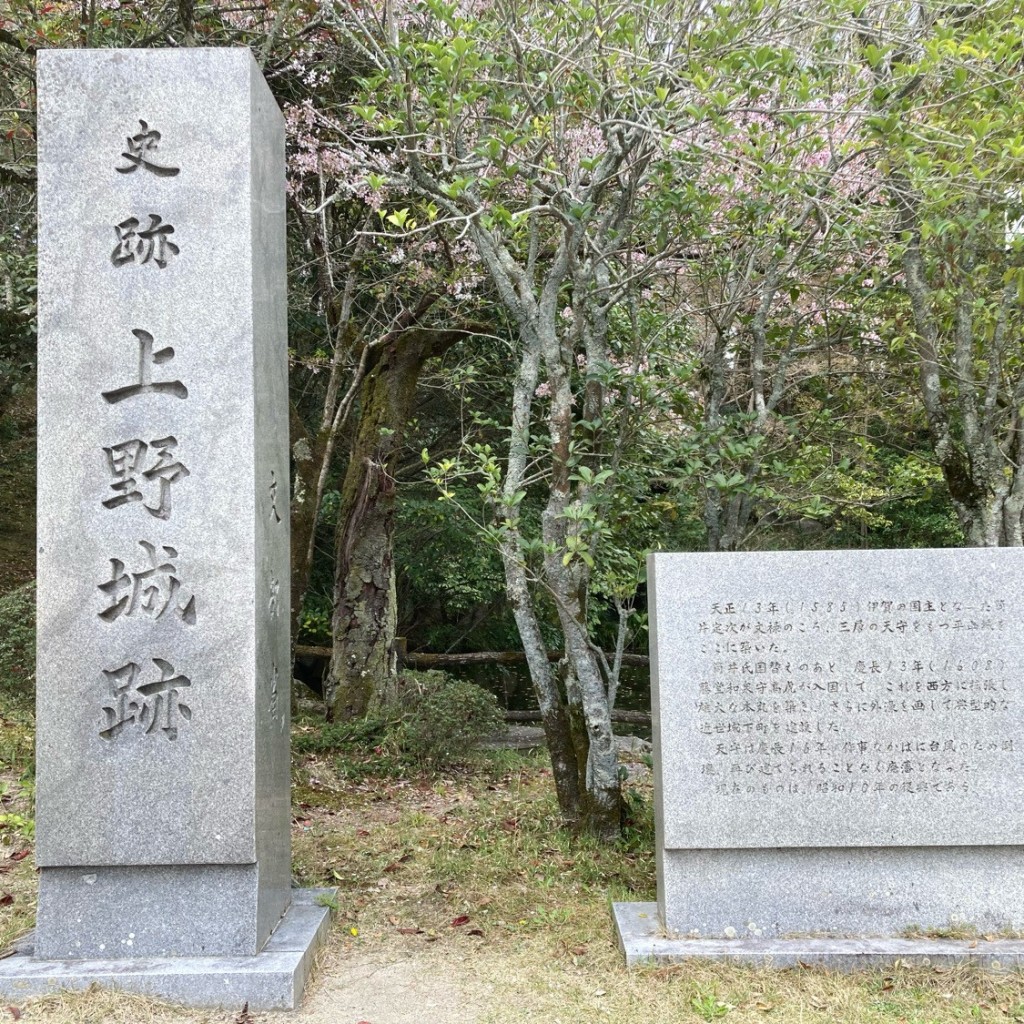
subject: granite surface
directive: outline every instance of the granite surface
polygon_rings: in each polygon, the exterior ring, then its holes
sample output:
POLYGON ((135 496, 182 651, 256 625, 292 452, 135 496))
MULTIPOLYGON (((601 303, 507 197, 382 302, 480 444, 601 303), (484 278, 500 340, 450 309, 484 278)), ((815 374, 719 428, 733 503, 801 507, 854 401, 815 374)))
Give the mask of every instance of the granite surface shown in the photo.
POLYGON ((1024 929, 1024 888, 1019 871, 1024 814, 1023 710, 1015 671, 1024 646, 1023 551, 999 550, 795 552, 653 555, 649 564, 659 921, 667 931, 684 937, 778 939, 798 933, 848 938, 900 936, 909 928, 975 927, 983 932, 1024 929))
POLYGON ((666 849, 883 846, 1014 845, 1024 840, 1024 708, 1015 673, 1024 644, 1024 551, 1017 549, 654 554, 650 567, 653 672, 659 842, 666 849))
POLYGON ((17 953, 0 961, 0 994, 7 1003, 62 990, 83 990, 93 985, 150 996, 185 1005, 219 1007, 238 1012, 246 1002, 252 1011, 289 1010, 298 1006, 318 948, 325 942, 330 926, 330 911, 321 904, 336 896, 336 890, 296 890, 287 911, 261 952, 254 956, 202 956, 48 960, 34 954, 31 937, 20 944, 17 953))
POLYGON ((740 937, 733 939, 684 939, 667 937, 659 925, 656 903, 612 903, 613 924, 620 950, 630 967, 682 962, 690 959, 711 960, 722 959, 769 967, 787 967, 813 965, 841 970, 852 970, 895 964, 945 967, 967 963, 976 964, 989 970, 1018 969, 1024 965, 1024 940, 985 941, 887 937, 883 938, 846 938, 799 937, 768 939, 740 937))
POLYGON ((257 919, 259 883, 257 865, 220 865, 128 866, 75 868, 49 867, 41 868, 35 949, 37 955, 48 960, 118 957, 255 955, 271 929, 262 930, 257 919))
MULTIPOLYGON (((178 884, 207 894, 212 877, 248 878, 254 907, 236 952, 258 949, 287 906, 290 867, 288 826, 289 590, 283 118, 247 49, 47 50, 39 54, 39 442, 37 780, 37 861, 42 869, 39 942, 66 945, 60 900, 86 898, 75 878, 95 873, 99 892, 117 868, 181 867, 178 884)), ((109 912, 80 915, 84 948, 119 947, 124 935, 112 903, 109 912)), ((175 945, 194 926, 193 945, 202 946, 209 927, 185 896, 165 902, 188 916, 163 922, 175 945)), ((131 915, 155 915, 174 884, 130 896, 131 915)), ((233 907, 244 901, 233 880, 211 903, 233 907)), ((233 934, 237 921, 214 926, 233 934)))
POLYGON ((909 927, 931 932, 968 925, 983 933, 1024 932, 1024 879, 1020 873, 1021 851, 1013 847, 953 847, 830 848, 810 847, 802 849, 658 850, 658 865, 660 920, 668 932, 686 936, 783 937, 797 932, 840 937, 902 935, 909 927))

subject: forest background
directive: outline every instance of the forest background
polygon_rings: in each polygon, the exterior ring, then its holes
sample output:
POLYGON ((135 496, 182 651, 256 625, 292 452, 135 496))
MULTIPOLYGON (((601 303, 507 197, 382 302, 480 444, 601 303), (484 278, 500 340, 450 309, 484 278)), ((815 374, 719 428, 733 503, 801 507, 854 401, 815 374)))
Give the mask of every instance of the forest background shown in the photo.
POLYGON ((625 655, 647 650, 644 555, 653 549, 731 551, 811 547, 1022 546, 1024 369, 1021 292, 1024 282, 1024 20, 1015 2, 993 0, 967 5, 858 0, 629 0, 458 0, 266 0, 88 0, 46 3, 4 0, 0 4, 0 430, 8 504, 4 587, 31 578, 35 331, 34 54, 45 47, 249 45, 281 106, 287 122, 294 641, 332 648, 323 692, 333 720, 362 720, 398 700, 397 636, 413 651, 523 650, 544 724, 560 809, 568 822, 606 839, 616 836, 624 813, 611 723, 625 655))

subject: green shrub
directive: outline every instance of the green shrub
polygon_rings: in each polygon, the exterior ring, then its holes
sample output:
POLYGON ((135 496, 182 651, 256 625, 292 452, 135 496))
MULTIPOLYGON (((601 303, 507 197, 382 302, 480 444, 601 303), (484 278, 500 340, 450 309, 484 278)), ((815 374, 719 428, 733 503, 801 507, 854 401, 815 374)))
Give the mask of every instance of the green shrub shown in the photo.
MULTIPOLYGON (((35 588, 33 583, 28 583, 0 597, 0 771, 14 773, 23 779, 29 778, 33 771, 35 660, 35 588)), ((27 836, 30 821, 17 814, 0 814, 0 835, 14 828, 27 836)), ((0 785, 0 795, 7 795, 6 790, 0 785)))
POLYGON ((299 727, 294 731, 292 739, 292 750, 298 753, 318 753, 335 752, 350 747, 375 744, 381 741, 388 723, 381 718, 367 718, 349 722, 323 722, 311 727, 299 727))
POLYGON ((35 584, 30 582, 0 597, 0 688, 8 695, 27 702, 31 701, 34 693, 35 673, 35 584))
POLYGON ((310 596, 308 593, 304 601, 299 624, 299 641, 308 644, 330 644, 332 636, 332 611, 330 598, 310 596))
POLYGON ((502 728, 504 720, 499 702, 493 694, 474 683, 454 678, 440 671, 408 672, 401 675, 395 704, 361 720, 336 722, 301 720, 295 723, 291 747, 298 754, 337 753, 336 768, 342 777, 355 779, 371 776, 400 776, 421 768, 438 769, 465 762, 475 747, 502 728))
POLYGON ((471 750, 503 727, 503 715, 496 697, 476 684, 451 677, 440 671, 404 672, 399 681, 398 718, 389 731, 391 740, 410 758, 440 767, 465 761, 471 750))

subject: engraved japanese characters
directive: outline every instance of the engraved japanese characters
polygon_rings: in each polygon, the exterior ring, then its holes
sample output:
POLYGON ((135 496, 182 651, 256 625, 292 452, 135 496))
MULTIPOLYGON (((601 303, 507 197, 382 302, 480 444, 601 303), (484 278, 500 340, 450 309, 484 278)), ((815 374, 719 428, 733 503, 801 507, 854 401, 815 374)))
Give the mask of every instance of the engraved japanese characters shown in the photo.
POLYGON ((37 949, 48 957, 256 955, 290 901, 288 728, 289 714, 289 560, 283 118, 251 55, 243 49, 46 51, 39 60, 39 452, 37 766, 37 861, 41 869, 37 949), (198 905, 221 908, 197 917, 198 905))
MULTIPOLYGON (((148 659, 160 672, 152 679, 135 660, 101 672, 111 688, 100 710, 99 735, 108 740, 117 738, 130 723, 138 726, 146 733, 176 740, 180 724, 190 722, 193 713, 180 692, 193 684, 190 678, 176 672, 171 661, 151 653, 148 659)), ((160 521, 172 518, 171 486, 189 475, 189 470, 176 456, 177 438, 170 435, 145 442, 137 437, 102 448, 115 497, 106 497, 100 504, 109 511, 129 504, 128 514, 138 514, 131 504, 138 502, 145 511, 160 521), (151 503, 144 501, 142 485, 152 492, 151 503)), ((175 563, 179 556, 176 548, 151 542, 141 538, 139 542, 149 559, 138 572, 128 572, 121 558, 110 557, 110 579, 97 586, 109 601, 97 616, 112 624, 122 616, 140 615, 156 619, 169 610, 188 626, 196 623, 196 596, 178 597, 182 585, 175 563)), ((112 405, 150 394, 186 400, 189 388, 178 379, 153 380, 153 369, 173 360, 175 349, 168 345, 155 350, 153 334, 141 328, 131 330, 138 343, 136 382, 100 392, 105 402, 112 405)), ((138 219, 128 218, 114 227, 118 243, 110 258, 116 267, 152 262, 162 270, 170 257, 180 255, 180 249, 168 239, 175 229, 151 213, 149 227, 141 231, 138 219)), ((112 167, 119 174, 129 174, 141 168, 161 178, 175 178, 181 170, 154 162, 161 134, 140 118, 141 131, 127 138, 127 148, 121 155, 128 165, 112 167)), ((146 310, 127 310, 129 316, 146 310)))
POLYGON ((652 555, 649 567, 652 614, 652 709, 654 713, 659 906, 663 927, 677 935, 886 935, 911 925, 945 927, 952 920, 970 920, 979 928, 1021 927, 1024 898, 1015 867, 1024 835, 1024 704, 1014 672, 1024 646, 1019 550, 843 551, 652 555))

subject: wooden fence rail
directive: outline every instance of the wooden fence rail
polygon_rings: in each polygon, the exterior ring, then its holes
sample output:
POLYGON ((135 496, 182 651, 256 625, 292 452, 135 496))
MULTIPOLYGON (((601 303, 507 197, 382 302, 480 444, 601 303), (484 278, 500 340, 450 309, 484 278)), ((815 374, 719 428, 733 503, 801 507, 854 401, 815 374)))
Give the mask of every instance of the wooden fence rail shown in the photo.
MULTIPOLYGON (((400 639, 396 644, 399 667, 426 668, 490 663, 497 664, 526 664, 526 654, 520 651, 498 652, 444 653, 438 654, 406 651, 403 643, 400 639)), ((320 658, 330 660, 332 653, 331 648, 327 647, 304 645, 296 645, 295 654, 299 656, 320 658)), ((647 655, 624 654, 622 660, 623 665, 638 667, 648 667, 650 659, 647 655)), ((556 662, 564 656, 562 651, 547 651, 548 661, 556 662)), ((607 652, 606 656, 611 663, 615 655, 607 652)))
MULTIPOLYGON (((437 654, 406 651, 403 638, 395 642, 399 667, 419 668, 423 669, 476 664, 526 664, 525 652, 476 652, 453 654, 437 654)), ((637 711, 617 710, 612 713, 612 722, 634 724, 650 727, 651 723, 651 714, 637 711)), ((331 648, 311 645, 295 645, 295 656, 329 660, 333 654, 331 648)), ((542 718, 539 711, 506 711, 504 715, 507 722, 514 723, 541 722, 542 718)), ((623 654, 623 664, 638 667, 649 667, 649 657, 643 655, 623 654)), ((560 660, 563 655, 561 651, 547 651, 548 660, 554 662, 560 660)), ((606 654, 610 662, 615 655, 606 654)))

